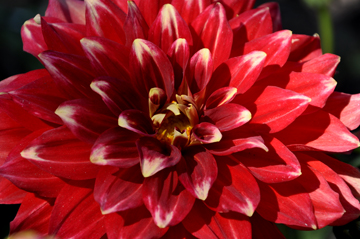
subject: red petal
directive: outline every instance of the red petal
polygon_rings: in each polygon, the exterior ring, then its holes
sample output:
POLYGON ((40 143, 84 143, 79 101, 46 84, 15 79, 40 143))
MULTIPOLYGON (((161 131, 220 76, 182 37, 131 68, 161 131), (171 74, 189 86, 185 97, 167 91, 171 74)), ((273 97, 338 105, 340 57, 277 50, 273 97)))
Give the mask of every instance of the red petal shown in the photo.
POLYGON ((157 17, 151 26, 149 31, 149 35, 148 40, 154 43, 158 46, 165 52, 167 52, 174 41, 179 38, 183 38, 191 45, 193 44, 191 35, 190 30, 188 26, 174 7, 170 4, 165 4, 160 10, 157 17))
POLYGON ((99 94, 104 102, 117 118, 122 111, 129 109, 137 109, 142 110, 146 112, 148 110, 148 106, 145 98, 140 95, 134 90, 132 85, 128 82, 120 79, 109 77, 99 77, 90 84, 92 90, 99 94))
POLYGON ((53 198, 57 196, 59 192, 64 185, 64 182, 60 179, 40 169, 25 159, 20 156, 20 152, 32 141, 36 138, 40 136, 45 130, 40 130, 33 133, 22 139, 16 147, 14 147, 7 158, 6 162, 1 166, 0 171, 1 176, 5 177, 10 180, 13 184, 22 189, 36 194, 41 197, 53 198))
POLYGON ((50 76, 46 76, 38 79, 24 86, 19 89, 9 92, 15 102, 17 103, 24 109, 35 116, 44 120, 57 124, 62 124, 62 120, 54 112, 59 105, 66 100, 65 96, 58 91, 57 87, 50 76))
POLYGON ((222 135, 219 129, 214 125, 210 123, 206 122, 202 122, 202 123, 196 125, 192 130, 192 136, 196 137, 194 138, 196 139, 203 143, 207 144, 208 143, 213 143, 221 141, 222 135))
POLYGON ((253 149, 250 151, 245 151, 240 153, 235 156, 238 160, 247 166, 248 168, 256 178, 266 183, 276 183, 288 181, 292 180, 296 178, 301 175, 301 169, 300 164, 295 155, 285 146, 281 142, 275 138, 267 138, 266 144, 269 149, 267 152, 261 149, 253 149))
POLYGON ((174 89, 174 75, 172 67, 170 61, 162 50, 154 44, 148 41, 140 39, 136 39, 133 43, 132 48, 130 54, 130 68, 133 73, 134 77, 133 83, 135 88, 143 95, 147 96, 151 88, 157 87, 165 90, 168 100, 172 96, 174 89))
POLYGON ((269 34, 259 38, 250 41, 245 44, 244 49, 244 55, 252 51, 264 51, 267 55, 265 62, 265 66, 268 66, 263 70, 267 70, 261 74, 266 75, 283 66, 286 62, 290 53, 291 43, 291 39, 292 33, 288 30, 282 30, 284 31, 279 31, 272 34, 269 34))
POLYGON ((68 185, 63 188, 55 202, 50 220, 49 230, 49 234, 54 234, 61 238, 99 238, 105 234, 104 217, 100 211, 99 205, 94 201, 92 189, 68 185))
POLYGON ((62 104, 56 109, 55 113, 62 119, 64 123, 77 137, 85 142, 94 143, 98 136, 106 130, 113 127, 117 125, 115 117, 111 116, 111 113, 101 104, 96 104, 87 100, 77 100, 67 101, 62 104))
POLYGON ((282 30, 282 25, 280 12, 280 8, 278 3, 274 2, 268 2, 270 3, 265 3, 259 6, 258 8, 268 8, 271 15, 271 19, 273 26, 273 32, 274 32, 282 30))
POLYGON ((126 20, 124 24, 124 30, 126 37, 126 47, 130 47, 135 39, 139 38, 143 39, 147 39, 148 38, 148 34, 149 28, 139 9, 136 4, 132 1, 127 1, 128 14, 127 15, 126 20))
POLYGON ((85 36, 85 26, 77 24, 67 23, 49 23, 43 18, 41 18, 41 24, 43 36, 46 44, 49 50, 52 50, 65 53, 69 53, 73 54, 82 55, 84 54, 80 44, 80 40, 85 36))
POLYGON ((109 0, 99 0, 97 1, 91 0, 85 2, 86 8, 86 18, 87 36, 100 36, 114 41, 122 44, 126 44, 126 39, 125 34, 123 28, 124 22, 125 24, 126 15, 113 1, 109 0))
POLYGON ((230 19, 236 16, 240 13, 245 12, 249 10, 254 6, 255 2, 255 0, 244 1, 232 0, 216 0, 216 2, 218 2, 222 3, 226 11, 227 20, 228 19, 230 19))
POLYGON ((177 10, 181 15, 187 24, 190 24, 200 13, 204 11, 206 7, 210 5, 211 0, 196 0, 192 1, 182 0, 172 0, 171 3, 177 10))
POLYGON ((127 129, 136 133, 144 135, 152 135, 155 133, 153 127, 152 121, 148 115, 139 110, 137 110, 129 109, 122 112, 119 116, 118 120, 118 124, 119 126, 127 129))
POLYGON ((92 163, 100 165, 109 165, 124 168, 130 167, 139 163, 140 161, 139 156, 135 142, 139 137, 139 135, 125 129, 119 127, 115 127, 108 130, 101 134, 92 147, 91 152, 90 159, 92 163))
POLYGON ((215 109, 206 110, 204 113, 204 117, 203 119, 212 123, 221 131, 228 131, 234 129, 243 125, 249 121, 250 121, 251 117, 251 113, 244 107, 237 104, 230 103, 214 108, 215 109))
POLYGON ((320 74, 324 74, 331 77, 333 76, 336 70, 336 68, 340 61, 340 57, 329 53, 323 55, 310 60, 304 63, 301 71, 306 72, 316 73, 320 74))
POLYGON ((13 184, 8 180, 2 177, 0 177, 0 203, 3 204, 21 204, 21 203, 26 195, 28 194, 27 192, 20 189, 13 184))
POLYGON ((335 116, 321 110, 316 112, 298 117, 295 121, 284 130, 277 133, 275 137, 279 138, 283 143, 293 150, 315 149, 332 152, 345 152, 353 149, 359 147, 359 140, 352 134, 348 130, 335 116))
POLYGON ((255 179, 244 165, 227 157, 216 158, 219 171, 219 173, 216 180, 210 190, 209 195, 205 203, 211 208, 220 213, 225 213, 231 211, 241 213, 249 217, 251 217, 259 203, 260 199, 260 193, 259 188, 255 179))
POLYGON ((107 231, 107 235, 109 239, 130 238, 161 238, 166 232, 169 228, 160 228, 156 226, 148 210, 144 206, 140 206, 140 207, 122 212, 105 215, 105 224, 107 231))
POLYGON ((195 199, 182 185, 178 180, 178 176, 176 171, 167 170, 163 170, 152 177, 145 178, 143 186, 143 197, 144 203, 150 212, 156 225, 161 228, 176 225, 184 219, 191 209, 195 199))
POLYGON ((188 84, 192 93, 196 93, 204 89, 208 83, 211 77, 213 70, 213 61, 211 57, 211 54, 209 50, 205 48, 203 48, 197 52, 191 57, 190 64, 190 76, 188 82, 188 84))
POLYGON ((232 101, 232 99, 236 96, 237 90, 236 88, 232 87, 222 87, 224 88, 220 88, 212 93, 209 97, 206 102, 206 108, 207 110, 215 108, 223 105, 227 103, 232 101))
MULTIPOLYGON (((243 104, 254 114, 250 122, 252 124, 266 125, 267 126, 265 130, 269 130, 270 133, 274 133, 284 129, 289 125, 299 116, 304 112, 310 102, 310 98, 301 94, 288 90, 283 89, 278 87, 268 86, 264 90, 260 95, 254 102, 254 106, 251 106, 248 108, 247 104, 243 104)), ((242 102, 241 98, 237 98, 239 99, 235 99, 236 102, 242 102)), ((246 94, 241 97, 245 98, 250 95, 246 94)))
POLYGON ((164 238, 179 239, 196 239, 196 237, 195 237, 186 230, 182 223, 181 223, 174 226, 170 227, 166 234, 162 237, 164 238))
POLYGON ((264 183, 258 182, 260 188, 261 198, 262 199, 256 210, 264 219, 272 222, 285 224, 285 225, 301 229, 317 229, 316 220, 314 215, 312 203, 309 195, 301 185, 295 181, 290 181, 277 184, 273 184, 269 185, 264 183))
POLYGON ((184 220, 183 224, 188 231, 193 235, 198 238, 205 238, 214 239, 218 238, 223 239, 227 238, 246 239, 251 239, 251 225, 249 221, 249 217, 243 215, 239 213, 232 212, 219 214, 214 212, 209 209, 201 202, 197 201, 188 215, 184 220))
POLYGON ((81 39, 81 44, 93 68, 97 71, 97 75, 102 76, 109 76, 124 80, 130 83, 131 79, 129 69, 129 49, 126 47, 118 43, 105 38, 97 37, 89 37, 81 39))
POLYGON ((244 46, 245 43, 252 40, 272 33, 272 26, 271 17, 268 8, 261 8, 259 9, 255 9, 247 11, 237 16, 229 21, 230 27, 232 28, 234 36, 232 37, 234 38, 231 52, 231 56, 239 56, 243 54, 244 46))
POLYGON ((252 228, 252 237, 258 239, 285 239, 285 238, 276 225, 276 224, 270 222, 261 217, 258 213, 255 212, 253 216, 250 219, 251 224, 252 228))
POLYGON ((292 42, 291 51, 290 55, 288 59, 290 61, 302 62, 307 61, 320 56, 322 55, 322 52, 320 42, 320 37, 317 35, 313 36, 301 35, 294 34, 293 36, 292 34, 292 42))
POLYGON ((34 140, 21 152, 21 156, 28 159, 31 162, 43 170, 57 176, 77 180, 81 180, 95 178, 95 177, 100 167, 91 163, 89 159, 90 155, 90 145, 79 140, 72 134, 70 130, 65 127, 60 127, 46 132, 34 140))
POLYGON ((216 3, 206 8, 191 24, 195 32, 193 36, 194 44, 194 49, 198 50, 202 48, 208 48, 211 52, 214 63, 214 69, 218 67, 224 61, 229 58, 233 39, 233 34, 231 29, 226 18, 226 13, 224 8, 220 3, 216 3))
POLYGON ((299 153, 295 153, 302 161, 307 163, 310 166, 318 171, 326 180, 334 191, 338 193, 340 197, 340 201, 346 212, 345 212, 341 218, 331 224, 334 226, 343 225, 352 221, 359 217, 360 211, 360 205, 358 200, 352 194, 350 189, 341 177, 344 177, 347 173, 346 169, 349 172, 356 172, 357 176, 359 174, 358 170, 348 165, 330 157, 322 153, 311 152, 307 154, 299 153), (336 171, 339 169, 346 174, 339 174, 336 171))
MULTIPOLYGON (((9 128, 13 128, 17 131, 18 135, 14 132, 13 133, 4 131, 3 133, 10 133, 14 137, 18 137, 21 135, 25 135, 29 130, 34 131, 44 128, 48 128, 48 125, 42 121, 42 120, 31 114, 25 110, 20 106, 12 100, 7 98, 10 98, 8 94, 0 94, 1 115, 6 115, 5 117, 9 119, 12 123, 17 125, 14 127, 7 127, 7 119, 4 123, 4 127, 1 128, 4 129, 9 130, 9 128)), ((8 143, 6 139, 2 137, 4 139, 4 143, 8 143)), ((9 138, 11 143, 10 136, 9 138)))
POLYGON ((328 99, 325 106, 324 106, 323 110, 330 113, 340 119, 343 124, 351 130, 355 130, 360 124, 360 111, 359 113, 360 107, 359 108, 360 100, 360 94, 351 95, 343 93, 337 92, 333 92, 331 96, 328 99))
POLYGON ((35 56, 36 57, 42 52, 48 49, 43 36, 42 33, 41 25, 40 20, 40 15, 38 15, 34 18, 26 21, 23 25, 21 29, 21 34, 23 45, 23 50, 35 56))
POLYGON ((49 76, 49 73, 44 69, 39 69, 37 70, 29 71, 29 72, 22 74, 15 75, 7 78, 1 81, 0 82, 0 91, 3 92, 8 92, 16 90, 36 80, 46 76, 49 76))
POLYGON ((81 24, 85 24, 85 5, 83 1, 75 0, 49 0, 49 3, 44 16, 48 16, 60 19, 65 22, 81 24))
POLYGON ((138 165, 132 168, 124 169, 120 169, 113 167, 103 167, 99 172, 96 179, 94 190, 94 198, 100 205, 101 210, 103 215, 119 211, 122 211, 140 206, 143 204, 142 195, 142 188, 143 178, 141 174, 140 169, 138 165))
POLYGON ((163 5, 171 2, 171 0, 156 0, 150 1, 144 0, 140 0, 138 5, 149 27, 150 26, 151 26, 155 19, 159 11, 163 5))
POLYGON ((337 83, 334 79, 328 76, 322 74, 318 74, 301 72, 292 72, 289 74, 274 74, 259 82, 259 85, 265 87, 269 85, 273 85, 293 91, 311 98, 310 105, 316 106, 321 108, 324 106, 327 99, 334 90, 337 83))
POLYGON ((237 135, 236 134, 229 137, 224 136, 220 142, 215 144, 209 144, 207 148, 208 148, 209 152, 215 155, 222 155, 220 156, 229 155, 246 149, 255 148, 260 148, 266 151, 268 150, 264 143, 263 139, 259 136, 244 138, 236 137, 237 135))
POLYGON ((167 53, 168 56, 172 64, 174 70, 175 84, 174 82, 175 89, 178 89, 179 87, 183 81, 185 74, 185 69, 186 69, 189 62, 190 54, 190 48, 187 41, 184 39, 177 39, 177 40, 173 42, 167 53))
POLYGON ((217 176, 218 171, 215 159, 207 150, 201 147, 192 147, 182 152, 184 158, 178 163, 177 169, 179 174, 179 178, 182 184, 193 196, 202 200, 205 200, 207 197, 209 189, 211 188, 217 176))
POLYGON ((90 84, 94 77, 91 66, 88 61, 85 57, 78 56, 57 52, 50 51, 46 51, 39 54, 39 57, 46 68, 59 88, 63 93, 71 98, 92 98, 97 97, 96 93, 90 89, 90 84))
POLYGON ((14 220, 10 224, 10 234, 17 232, 28 230, 34 230, 43 236, 47 235, 49 226, 49 221, 51 214, 53 208, 48 201, 35 197, 32 193, 28 193, 24 199, 14 220))
POLYGON ((177 164, 181 158, 181 152, 176 146, 164 144, 154 138, 148 137, 143 137, 135 141, 139 152, 140 158, 140 164, 142 173, 144 177, 149 177, 166 168, 173 166, 177 164))
POLYGON ((319 229, 324 227, 330 224, 336 220, 342 217, 345 211, 339 199, 339 194, 333 191, 325 179, 320 172, 310 166, 305 166, 305 164, 302 168, 302 174, 297 180, 306 190, 309 194, 311 200, 314 207, 315 216, 317 221, 317 226, 319 229))

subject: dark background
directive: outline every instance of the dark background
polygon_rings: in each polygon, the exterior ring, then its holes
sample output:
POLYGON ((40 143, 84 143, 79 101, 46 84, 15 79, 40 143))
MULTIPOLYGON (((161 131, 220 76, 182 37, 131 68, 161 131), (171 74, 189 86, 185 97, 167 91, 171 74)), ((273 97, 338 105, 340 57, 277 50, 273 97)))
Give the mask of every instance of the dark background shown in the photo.
MULTIPOLYGON (((47 0, 0 0, 0 80, 16 74, 23 73, 35 69, 42 68, 41 64, 31 55, 22 51, 22 44, 20 34, 20 30, 23 23, 27 20, 34 17, 37 13, 44 14, 47 4, 47 0)), ((334 36, 334 49, 333 53, 341 56, 341 62, 334 77, 338 84, 336 90, 348 93, 356 93, 360 92, 360 0, 333 0, 330 7, 332 16, 334 36)), ((292 30, 293 34, 303 34, 312 35, 319 32, 317 21, 317 11, 308 7, 303 0, 277 0, 280 6, 282 19, 283 28, 292 30)), ((18 205, 0 205, 0 239, 6 237, 8 233, 9 223, 14 217, 18 208, 18 205)), ((286 233, 293 238, 309 238, 314 239, 333 238, 329 229, 325 228, 324 230, 310 234, 306 232, 297 234, 286 233)), ((269 1, 265 0, 257 0, 256 6, 269 1)), ((315 1, 325 1, 323 0, 312 0, 315 1)))

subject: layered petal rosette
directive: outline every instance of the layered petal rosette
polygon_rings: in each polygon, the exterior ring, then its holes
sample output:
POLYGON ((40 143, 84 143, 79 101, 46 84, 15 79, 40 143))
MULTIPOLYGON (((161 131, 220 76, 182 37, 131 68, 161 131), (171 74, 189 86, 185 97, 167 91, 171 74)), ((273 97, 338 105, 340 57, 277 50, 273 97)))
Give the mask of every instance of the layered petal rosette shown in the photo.
POLYGON ((265 4, 253 9, 254 0, 176 0, 160 1, 138 0, 50 0, 44 17, 38 15, 24 24, 22 31, 24 50, 38 58, 45 68, 5 79, 0 84, 1 144, 0 203, 22 203, 17 215, 10 225, 11 233, 34 229, 39 235, 71 238, 284 238, 275 224, 284 224, 295 229, 312 230, 331 225, 343 225, 360 216, 360 174, 358 170, 329 156, 333 153, 347 152, 359 147, 359 141, 351 132, 360 125, 360 96, 335 92, 336 81, 332 78, 340 59, 333 54, 322 54, 319 36, 297 35, 288 30, 282 30, 278 6, 274 3, 265 4))

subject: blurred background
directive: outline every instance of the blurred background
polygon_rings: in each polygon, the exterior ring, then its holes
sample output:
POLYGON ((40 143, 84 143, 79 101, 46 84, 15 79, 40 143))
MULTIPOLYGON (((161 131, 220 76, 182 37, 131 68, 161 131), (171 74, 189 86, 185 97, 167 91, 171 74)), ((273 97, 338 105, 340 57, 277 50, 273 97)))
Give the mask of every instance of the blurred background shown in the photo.
MULTIPOLYGON (((277 0, 280 6, 283 28, 292 30, 293 34, 301 34, 312 35, 316 33, 320 35, 324 52, 330 52, 335 54, 341 56, 341 62, 334 77, 338 84, 336 90, 348 93, 360 93, 360 0, 277 0)), ((47 5, 47 0, 0 0, 0 80, 16 74, 23 73, 34 69, 43 68, 41 64, 31 55, 22 51, 22 44, 20 34, 21 27, 24 22, 39 13, 43 16, 47 5)), ((315 231, 307 232, 297 231, 281 227, 287 239, 334 239, 335 237, 330 227, 315 231)), ((0 205, 0 239, 4 238, 8 235, 9 222, 14 218, 19 205, 0 205)), ((360 154, 356 152, 341 159, 356 166, 360 166, 360 154)), ((256 7, 266 2, 271 2, 268 0, 256 0, 256 7)))

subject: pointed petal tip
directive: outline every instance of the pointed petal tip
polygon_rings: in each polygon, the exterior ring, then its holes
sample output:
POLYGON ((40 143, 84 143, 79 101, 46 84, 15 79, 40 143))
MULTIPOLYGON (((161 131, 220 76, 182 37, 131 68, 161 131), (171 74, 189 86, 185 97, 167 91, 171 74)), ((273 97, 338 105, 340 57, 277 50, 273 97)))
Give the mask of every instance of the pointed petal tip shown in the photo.
POLYGON ((25 149, 21 152, 20 153, 21 157, 28 159, 39 159, 37 152, 36 154, 37 147, 30 147, 25 149))
POLYGON ((91 153, 90 158, 90 162, 94 164, 101 165, 107 165, 107 161, 104 159, 102 155, 103 155, 103 150, 101 148, 97 148, 99 149, 96 149, 91 153))
POLYGON ((310 227, 314 230, 317 230, 318 229, 316 225, 314 224, 310 227))
POLYGON ((171 220, 173 217, 173 212, 167 213, 165 218, 162 218, 160 215, 160 210, 159 210, 155 211, 155 213, 154 218, 153 218, 156 225, 160 228, 166 228, 169 224, 171 220))
POLYGON ((38 14, 33 18, 35 22, 36 23, 40 25, 41 23, 41 16, 42 15, 38 14))

